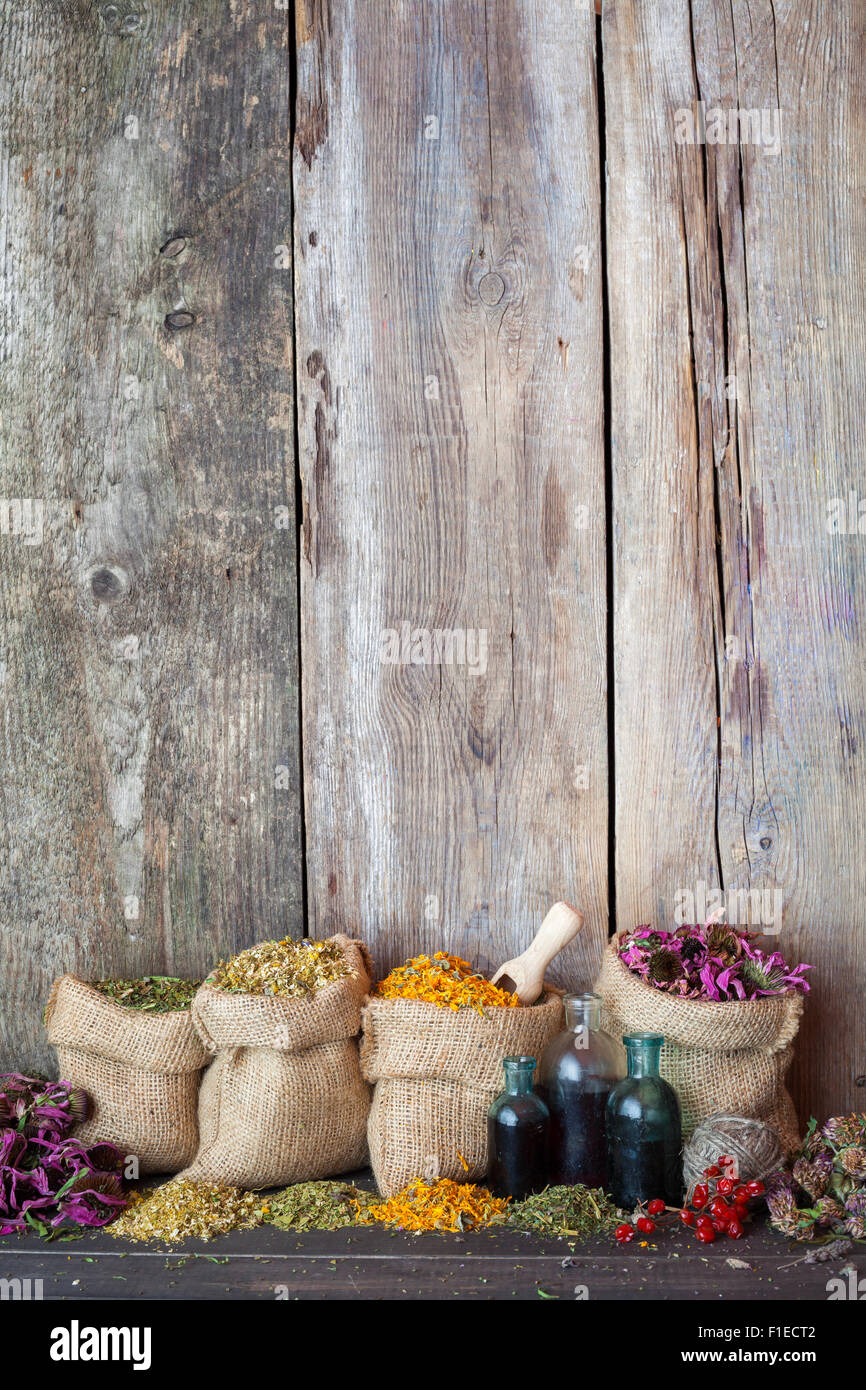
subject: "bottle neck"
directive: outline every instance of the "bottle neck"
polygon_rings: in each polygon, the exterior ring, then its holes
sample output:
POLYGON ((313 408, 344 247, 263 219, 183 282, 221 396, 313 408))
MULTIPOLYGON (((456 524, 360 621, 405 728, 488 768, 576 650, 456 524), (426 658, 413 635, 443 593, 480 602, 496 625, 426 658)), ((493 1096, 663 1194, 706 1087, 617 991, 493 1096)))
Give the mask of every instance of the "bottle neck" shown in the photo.
POLYGON ((505 1059, 503 1064, 505 1075, 505 1092, 510 1095, 532 1094, 535 1068, 535 1059, 530 1057, 522 1057, 515 1059, 505 1059))
POLYGON ((629 1077, 639 1077, 659 1077, 660 1053, 664 1038, 658 1035, 626 1035, 623 1039, 626 1048, 629 1077))
POLYGON ((564 1000, 566 1027, 574 1032, 586 1034, 599 1031, 601 1024, 601 1013, 602 1001, 599 996, 593 994, 568 995, 564 1000))

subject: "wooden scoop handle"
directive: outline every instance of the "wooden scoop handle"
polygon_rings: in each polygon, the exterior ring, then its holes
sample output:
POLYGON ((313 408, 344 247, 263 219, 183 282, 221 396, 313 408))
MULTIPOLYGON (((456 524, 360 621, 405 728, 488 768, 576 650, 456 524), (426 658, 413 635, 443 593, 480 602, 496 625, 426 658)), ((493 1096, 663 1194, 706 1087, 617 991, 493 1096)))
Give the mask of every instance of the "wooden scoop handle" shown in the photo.
POLYGON ((531 944, 521 956, 505 964, 493 978, 493 982, 502 985, 505 978, 512 983, 522 1003, 531 1003, 541 995, 546 969, 552 960, 582 929, 584 922, 583 914, 565 902, 559 901, 550 909, 531 944))
POLYGON ((563 900, 553 905, 543 921, 535 937, 521 958, 528 964, 532 963, 542 979, 547 967, 554 958, 580 931, 584 924, 584 915, 563 900))

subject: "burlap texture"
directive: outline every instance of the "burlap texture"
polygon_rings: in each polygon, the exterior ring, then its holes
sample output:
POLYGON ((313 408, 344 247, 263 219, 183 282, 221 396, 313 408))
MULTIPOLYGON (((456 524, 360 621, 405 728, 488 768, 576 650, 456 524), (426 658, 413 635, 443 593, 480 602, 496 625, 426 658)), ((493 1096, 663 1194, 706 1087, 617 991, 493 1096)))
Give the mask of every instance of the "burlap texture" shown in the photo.
POLYGON ((250 1190, 316 1179, 349 1171, 366 1163, 366 1127, 371 1095, 360 1074, 357 1042, 351 1038, 324 1043, 294 1053, 267 1047, 222 1049, 206 1073, 199 1097, 200 1148, 184 1176, 195 1180, 227 1182, 250 1190))
POLYGON ((433 1176, 471 1181, 483 1178, 488 1169, 486 1113, 503 1084, 502 1058, 523 1053, 539 1058, 546 1044, 564 1026, 561 995, 550 990, 537 1005, 527 1008, 488 1008, 483 1017, 473 1009, 452 1010, 418 1001, 370 998, 362 1014, 361 1067, 366 1080, 376 1083, 368 1125, 370 1157, 378 1189, 389 1197, 415 1178, 433 1176))
POLYGON ((191 1009, 194 1027, 204 1046, 211 1053, 240 1046, 277 1048, 286 1051, 295 1051, 343 1038, 356 1037, 359 1031, 361 1008, 371 980, 372 970, 368 953, 362 943, 340 934, 329 939, 341 946, 353 974, 326 985, 311 995, 298 998, 228 993, 215 987, 208 977, 196 993, 191 1009))
POLYGON ((70 974, 54 983, 46 1010, 47 1040, 56 1048, 60 1077, 87 1091, 91 1101, 91 1115, 75 1129, 75 1137, 85 1144, 101 1140, 114 1143, 127 1155, 137 1157, 140 1173, 173 1173, 183 1168, 194 1155, 198 1141, 197 1104, 198 1090, 207 1055, 192 1026, 189 1009, 155 1016, 125 1007, 70 974))
POLYGON ((615 938, 606 948, 595 990, 603 1000, 602 1027, 618 1040, 626 1032, 651 1031, 663 1034, 666 1040, 661 1050, 660 1071, 678 1093, 682 1110, 684 1139, 689 1138, 700 1120, 723 1111, 761 1120, 775 1128, 787 1153, 798 1147, 799 1133, 796 1113, 785 1083, 803 1007, 803 997, 798 991, 746 1001, 685 1000, 657 989, 629 970, 619 958, 615 938))
POLYGON ((193 1023, 208 1050, 217 1054, 203 1081, 199 1101, 200 1148, 184 1176, 201 1181, 224 1181, 250 1190, 316 1179, 354 1169, 366 1161, 366 1126, 371 1094, 361 1075, 356 1037, 360 1027, 361 1006, 371 982, 370 960, 362 944, 340 935, 330 938, 341 946, 354 973, 302 999, 226 994, 205 981, 192 1003, 193 1023))

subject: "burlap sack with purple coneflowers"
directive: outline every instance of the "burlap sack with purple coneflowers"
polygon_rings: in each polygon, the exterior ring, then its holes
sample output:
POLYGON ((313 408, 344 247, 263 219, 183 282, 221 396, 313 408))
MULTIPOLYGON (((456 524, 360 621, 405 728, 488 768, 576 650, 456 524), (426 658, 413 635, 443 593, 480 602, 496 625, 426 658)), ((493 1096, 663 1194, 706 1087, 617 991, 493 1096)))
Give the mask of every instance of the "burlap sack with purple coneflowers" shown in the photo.
POLYGON ((776 1131, 787 1154, 798 1148, 799 1128, 793 1102, 785 1084, 803 1008, 803 995, 794 991, 754 999, 721 1001, 683 998, 655 988, 626 966, 618 954, 618 938, 614 937, 605 950, 595 990, 603 1000, 602 1027, 618 1040, 625 1033, 647 1031, 662 1034, 666 1041, 661 1050, 660 1072, 678 1093, 682 1112, 684 1140, 688 1139, 700 1121, 719 1111, 762 1120, 776 1131))

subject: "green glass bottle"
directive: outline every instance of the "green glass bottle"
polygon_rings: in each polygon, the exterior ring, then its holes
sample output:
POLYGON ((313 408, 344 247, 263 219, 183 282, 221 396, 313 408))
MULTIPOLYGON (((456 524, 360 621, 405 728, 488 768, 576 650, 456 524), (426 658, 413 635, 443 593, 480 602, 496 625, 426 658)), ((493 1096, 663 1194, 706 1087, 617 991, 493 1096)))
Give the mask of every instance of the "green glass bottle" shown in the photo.
POLYGON ((681 1110, 676 1092, 659 1074, 660 1053, 665 1037, 652 1033, 637 1033, 622 1036, 627 1055, 628 1075, 613 1088, 607 1102, 608 1189, 617 1205, 630 1210, 639 1202, 661 1197, 670 1205, 680 1206, 683 1195, 681 1110))
POLYGON ((520 1199, 545 1187, 547 1183, 549 1113, 544 1101, 532 1091, 536 1059, 530 1056, 514 1056, 504 1058, 505 1090, 494 1099, 488 1111, 489 1186, 495 1195, 520 1199))

